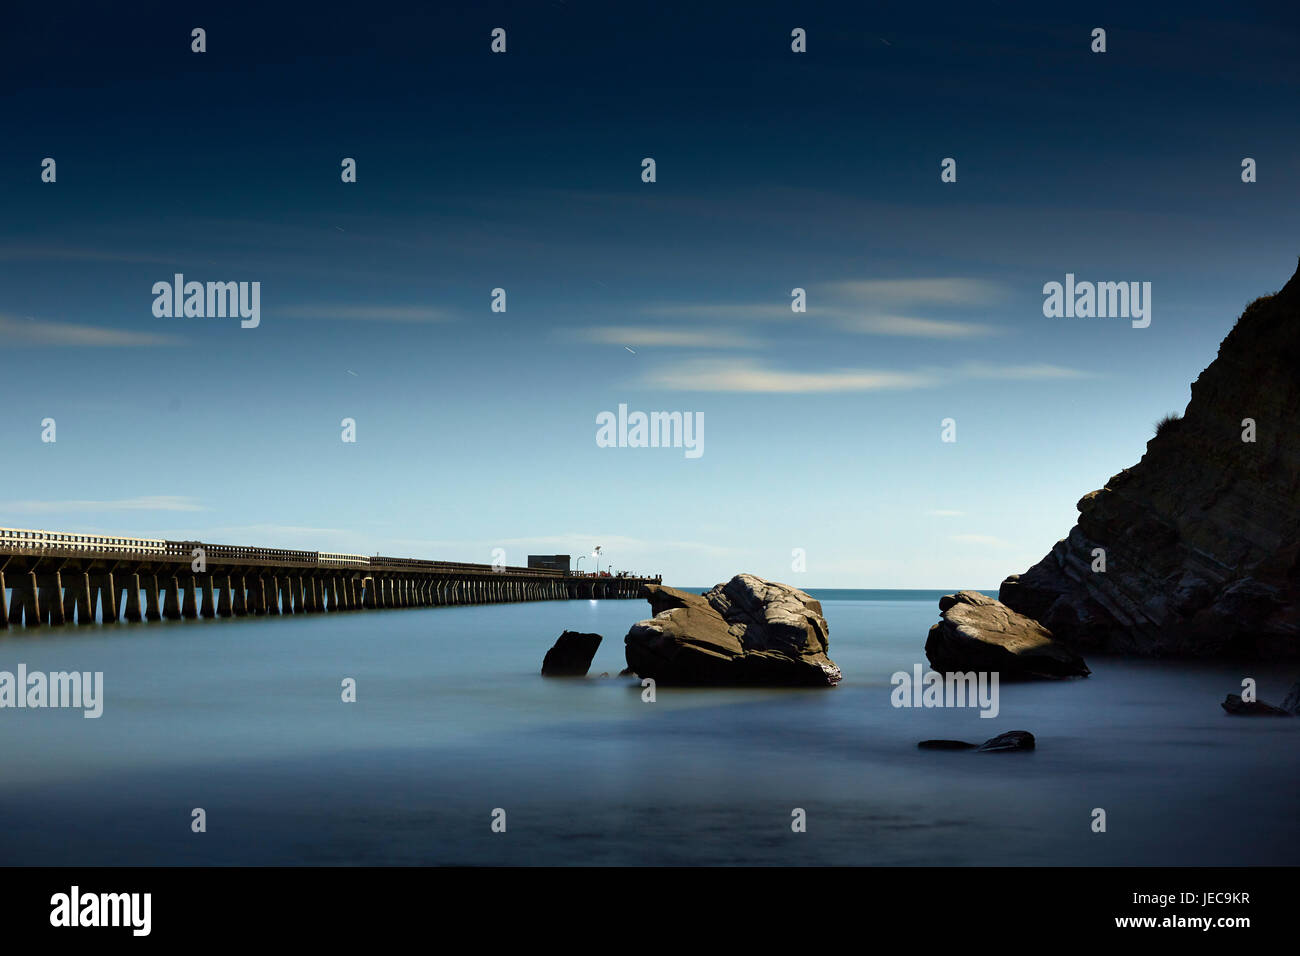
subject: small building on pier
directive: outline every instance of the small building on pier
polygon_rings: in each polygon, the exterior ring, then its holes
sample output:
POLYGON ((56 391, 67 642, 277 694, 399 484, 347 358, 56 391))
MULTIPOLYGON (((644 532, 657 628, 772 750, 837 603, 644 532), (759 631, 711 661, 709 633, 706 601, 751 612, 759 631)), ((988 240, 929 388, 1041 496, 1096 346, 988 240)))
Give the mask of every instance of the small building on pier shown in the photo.
POLYGON ((570 573, 571 556, 567 554, 561 555, 527 555, 527 568, 532 569, 540 569, 560 571, 566 575, 570 573))

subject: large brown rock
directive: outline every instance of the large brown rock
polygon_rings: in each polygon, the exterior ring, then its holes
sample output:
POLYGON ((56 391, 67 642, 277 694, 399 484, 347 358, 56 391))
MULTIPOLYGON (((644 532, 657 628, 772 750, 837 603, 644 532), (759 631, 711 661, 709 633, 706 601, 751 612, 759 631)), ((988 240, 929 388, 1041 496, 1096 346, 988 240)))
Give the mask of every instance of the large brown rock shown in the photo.
POLYGON ((841 679, 841 670, 828 658, 828 628, 819 602, 798 589, 743 573, 699 596, 660 585, 648 585, 645 590, 655 617, 634 624, 625 639, 628 668, 640 676, 664 684, 822 686, 833 685, 841 679))
POLYGON ((1193 384, 1185 414, 1152 437, 1142 460, 1078 501, 1079 523, 1036 566, 1003 582, 999 596, 1007 606, 1042 623, 1059 639, 1080 649, 1145 655, 1294 657, 1300 654, 1300 441, 1296 432, 1300 407, 1300 274, 1299 270, 1279 293, 1251 302, 1222 343, 1217 357, 1193 384), (1106 571, 1093 571, 1094 550, 1105 549, 1106 571), (1243 441, 1244 419, 1254 420, 1256 441, 1243 441))
POLYGON ((974 591, 961 591, 940 599, 941 621, 930 629, 925 648, 931 667, 940 673, 961 672, 998 672, 1000 679, 1057 678, 1088 675, 1090 671, 1080 656, 1054 640, 1052 634, 1035 621, 1013 611, 1000 602, 974 591))

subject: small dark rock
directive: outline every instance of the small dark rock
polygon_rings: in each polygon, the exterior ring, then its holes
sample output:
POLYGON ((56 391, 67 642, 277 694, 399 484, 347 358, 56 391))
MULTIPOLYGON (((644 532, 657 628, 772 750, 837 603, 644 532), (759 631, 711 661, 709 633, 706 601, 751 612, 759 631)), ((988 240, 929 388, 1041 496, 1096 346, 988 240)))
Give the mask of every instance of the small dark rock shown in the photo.
POLYGON ((1291 712, 1258 700, 1252 701, 1244 701, 1239 695, 1229 694, 1221 705, 1228 714, 1242 716, 1292 716, 1291 712))
POLYGON ((619 672, 618 677, 637 677, 636 673, 630 668, 625 668, 619 672))
POLYGON ((1035 738, 1031 733, 1024 731, 1012 731, 997 736, 987 741, 979 747, 977 752, 996 752, 1027 751, 1034 750, 1036 745, 1035 738))
POLYGON ((546 653, 541 670, 542 676, 553 677, 582 677, 587 675, 593 658, 602 640, 602 635, 565 631, 559 637, 552 648, 546 653))
POLYGON ((1027 751, 1035 749, 1035 738, 1031 733, 1024 731, 1011 731, 990 739, 981 745, 955 740, 938 739, 921 741, 917 746, 922 749, 943 750, 961 750, 974 749, 978 752, 996 752, 1027 751))

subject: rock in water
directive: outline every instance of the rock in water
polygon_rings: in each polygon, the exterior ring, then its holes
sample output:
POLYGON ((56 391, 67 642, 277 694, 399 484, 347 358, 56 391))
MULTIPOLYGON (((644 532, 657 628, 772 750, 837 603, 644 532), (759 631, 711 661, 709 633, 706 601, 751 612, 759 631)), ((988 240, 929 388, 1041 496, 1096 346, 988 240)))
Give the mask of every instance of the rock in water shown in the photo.
POLYGON ((1059 639, 1077 648, 1146 655, 1295 657, 1300 654, 1300 445, 1296 433, 1300 394, 1300 274, 1299 270, 1279 293, 1252 302, 1220 345, 1218 356, 1193 384, 1185 414, 1150 440, 1142 460, 1078 502, 1079 522, 1036 566, 1003 582, 999 597, 1009 607, 1039 621, 1059 639), (1103 548, 1106 570, 1093 570, 1103 548))
POLYGON ((962 750, 975 748, 977 745, 963 741, 943 739, 933 739, 919 742, 917 746, 921 749, 950 750, 962 750))
POLYGON ((541 671, 542 676, 555 677, 586 676, 596 652, 602 640, 601 635, 568 631, 564 631, 545 656, 541 671))
POLYGON ((1238 694, 1229 694, 1221 705, 1224 710, 1231 715, 1248 716, 1292 716, 1290 711, 1271 705, 1259 700, 1251 701, 1244 701, 1238 694))
POLYGON ((990 739, 981 745, 955 740, 938 739, 921 741, 917 746, 921 749, 946 750, 966 750, 973 749, 977 752, 1005 752, 1034 750, 1036 745, 1034 736, 1026 731, 1010 731, 990 739))
POLYGON ((1282 708, 1293 715, 1300 715, 1300 681, 1297 681, 1290 689, 1283 702, 1282 708))
POLYGON ((1036 622, 1011 610, 1001 603, 978 592, 962 591, 941 598, 939 604, 942 620, 931 628, 924 648, 933 669, 941 673, 962 672, 998 672, 1001 679, 1030 678, 1059 678, 1088 675, 1090 671, 1080 656, 1054 640, 1052 634, 1036 622))
POLYGON ((660 585, 645 586, 654 617, 634 624, 625 639, 628 668, 636 674, 663 684, 806 686, 834 686, 841 678, 840 669, 828 658, 828 628, 819 602, 796 588, 743 573, 699 596, 660 585))
POLYGON ((1027 751, 1035 749, 1036 743, 1034 736, 1026 731, 1012 731, 997 736, 988 740, 978 748, 976 752, 998 752, 1027 751))

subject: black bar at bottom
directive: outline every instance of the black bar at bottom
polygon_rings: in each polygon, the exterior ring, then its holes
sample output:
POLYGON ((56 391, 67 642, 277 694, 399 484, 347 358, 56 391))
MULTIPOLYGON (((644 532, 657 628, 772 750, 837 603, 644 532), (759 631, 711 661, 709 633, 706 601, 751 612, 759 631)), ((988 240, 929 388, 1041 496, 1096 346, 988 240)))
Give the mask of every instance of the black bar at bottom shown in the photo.
POLYGON ((218 868, 32 868, 0 870, 0 922, 7 942, 31 938, 92 944, 108 940, 221 943, 285 939, 298 947, 318 941, 328 946, 409 937, 450 942, 463 931, 495 943, 518 932, 536 944, 555 934, 570 941, 629 938, 759 940, 790 932, 803 942, 868 941, 897 932, 930 942, 1095 937, 1176 941, 1198 936, 1229 944, 1279 938, 1292 927, 1298 883, 1294 868, 937 868, 784 870, 724 869, 514 869, 218 868), (117 921, 117 926, 70 925, 117 921))

